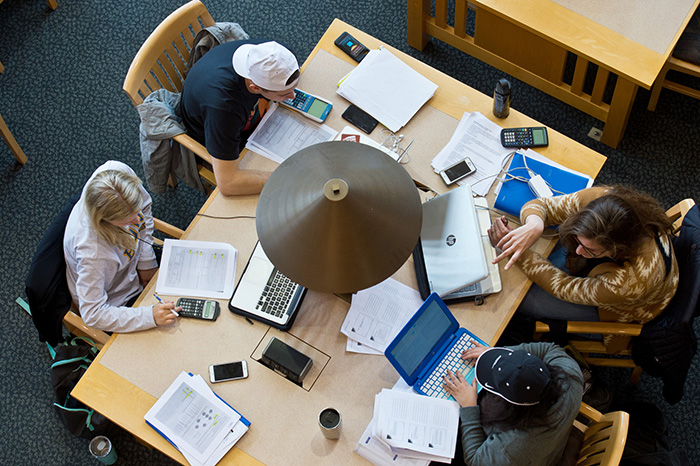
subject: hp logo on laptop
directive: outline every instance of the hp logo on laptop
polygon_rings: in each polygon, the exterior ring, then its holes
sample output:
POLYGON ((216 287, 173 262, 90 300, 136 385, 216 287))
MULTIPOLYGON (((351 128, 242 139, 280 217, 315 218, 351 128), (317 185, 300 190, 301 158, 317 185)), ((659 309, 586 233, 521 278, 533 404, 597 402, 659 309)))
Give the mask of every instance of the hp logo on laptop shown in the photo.
POLYGON ((446 244, 449 246, 453 246, 456 242, 456 236, 451 234, 452 235, 448 235, 446 239, 446 244))

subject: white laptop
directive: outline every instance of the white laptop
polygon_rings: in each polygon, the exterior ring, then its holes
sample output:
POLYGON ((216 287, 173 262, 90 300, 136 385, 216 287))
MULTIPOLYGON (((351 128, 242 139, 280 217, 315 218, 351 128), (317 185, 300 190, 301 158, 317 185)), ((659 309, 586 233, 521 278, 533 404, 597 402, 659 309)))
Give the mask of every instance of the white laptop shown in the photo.
POLYGON ((470 186, 464 185, 423 203, 423 223, 419 241, 414 251, 414 263, 420 291, 425 300, 432 291, 447 300, 473 298, 500 291, 500 275, 497 266, 490 265, 494 252, 488 240, 487 230, 490 225, 490 218, 486 209, 482 214, 480 220, 470 186), (495 266, 495 273, 491 274, 495 266))
POLYGON ((488 201, 484 198, 476 198, 474 199, 477 212, 477 216, 481 234, 482 245, 486 259, 488 268, 488 276, 484 279, 480 281, 466 286, 443 297, 444 302, 451 302, 474 299, 477 304, 482 304, 484 296, 502 291, 502 284, 500 274, 499 265, 492 263, 497 254, 488 237, 488 230, 491 225, 491 221, 488 206, 488 201))
POLYGON ((281 330, 288 330, 292 324, 306 292, 306 288, 292 281, 276 269, 265 254, 261 245, 258 241, 229 303, 229 309, 234 313, 255 319, 281 330))

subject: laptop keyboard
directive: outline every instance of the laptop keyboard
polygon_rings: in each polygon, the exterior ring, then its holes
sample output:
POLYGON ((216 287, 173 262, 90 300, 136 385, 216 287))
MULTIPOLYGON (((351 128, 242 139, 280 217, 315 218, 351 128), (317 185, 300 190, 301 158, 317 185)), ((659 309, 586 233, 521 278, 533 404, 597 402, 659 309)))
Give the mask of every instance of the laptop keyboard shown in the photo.
POLYGON ((255 309, 273 316, 279 317, 288 311, 288 306, 293 297, 296 290, 299 285, 292 281, 278 270, 276 268, 271 275, 262 293, 259 301, 255 309))
POLYGON ((453 373, 460 372, 465 374, 474 367, 475 360, 464 360, 460 357, 464 351, 475 346, 475 341, 469 333, 463 333, 458 341, 452 347, 440 363, 420 387, 423 392, 429 396, 434 397, 455 400, 452 396, 447 393, 444 387, 443 374, 444 376, 449 368, 453 373))
POLYGON ((464 287, 449 294, 452 295, 458 295, 463 293, 467 293, 474 292, 477 290, 477 283, 471 284, 464 287))

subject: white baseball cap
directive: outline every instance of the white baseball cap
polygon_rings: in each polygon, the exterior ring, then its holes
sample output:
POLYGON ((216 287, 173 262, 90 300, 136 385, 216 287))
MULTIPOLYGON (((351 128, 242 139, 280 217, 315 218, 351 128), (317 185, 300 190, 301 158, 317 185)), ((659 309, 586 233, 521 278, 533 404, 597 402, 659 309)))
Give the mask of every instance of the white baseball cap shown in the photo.
POLYGON ((283 91, 294 87, 298 83, 298 78, 292 82, 288 83, 289 79, 294 72, 300 70, 295 56, 287 49, 277 42, 272 41, 259 44, 243 44, 234 52, 232 61, 234 69, 239 76, 250 79, 255 84, 264 89, 272 91, 283 91))

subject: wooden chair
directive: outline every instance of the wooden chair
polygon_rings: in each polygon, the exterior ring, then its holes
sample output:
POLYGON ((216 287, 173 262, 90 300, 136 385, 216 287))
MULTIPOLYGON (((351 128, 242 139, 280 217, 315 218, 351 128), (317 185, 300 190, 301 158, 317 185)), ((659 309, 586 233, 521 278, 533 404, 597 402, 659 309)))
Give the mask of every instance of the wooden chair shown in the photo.
MULTIPOLYGON (((177 93, 181 92, 185 80, 186 66, 197 33, 204 28, 215 25, 215 23, 209 12, 199 0, 193 0, 171 13, 151 34, 142 45, 132 62, 124 80, 123 89, 136 107, 140 105, 149 94, 159 89, 165 89, 177 93)), ((211 157, 205 147, 184 133, 172 138, 176 141, 193 152, 208 165, 198 164, 200 177, 212 186, 216 186, 216 181, 211 168, 211 157)))
POLYGON ((700 90, 692 88, 670 80, 666 77, 669 70, 672 70, 700 78, 700 66, 694 64, 674 57, 670 56, 666 62, 653 86, 648 105, 648 110, 653 111, 655 110, 661 90, 665 88, 692 97, 696 99, 700 99, 700 90))
MULTIPOLYGON (((565 332, 568 334, 569 344, 578 350, 589 364, 595 366, 632 368, 633 370, 630 380, 631 384, 637 384, 641 376, 642 368, 636 365, 632 359, 632 338, 640 335, 643 325, 630 323, 608 322, 585 322, 569 321, 565 332), (616 337, 606 346, 603 341, 577 338, 576 334, 612 335, 616 337)), ((667 215, 672 219, 674 227, 674 233, 678 232, 686 213, 696 204, 692 199, 685 199, 667 211, 667 215)), ((549 324, 537 321, 535 325, 535 339, 550 331, 549 324)))
POLYGON ((23 165, 27 162, 28 158, 24 153, 14 137, 13 136, 4 120, 0 114, 0 134, 4 140, 19 163, 23 165))
POLYGON ((602 414, 583 402, 579 411, 580 417, 585 418, 586 422, 574 421, 574 426, 583 432, 583 442, 578 457, 577 465, 582 466, 615 466, 619 464, 623 454, 626 441, 629 423, 629 414, 623 411, 602 414))

